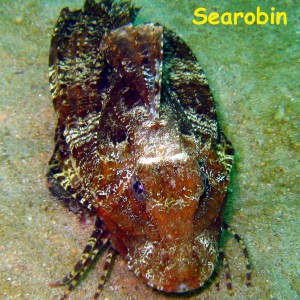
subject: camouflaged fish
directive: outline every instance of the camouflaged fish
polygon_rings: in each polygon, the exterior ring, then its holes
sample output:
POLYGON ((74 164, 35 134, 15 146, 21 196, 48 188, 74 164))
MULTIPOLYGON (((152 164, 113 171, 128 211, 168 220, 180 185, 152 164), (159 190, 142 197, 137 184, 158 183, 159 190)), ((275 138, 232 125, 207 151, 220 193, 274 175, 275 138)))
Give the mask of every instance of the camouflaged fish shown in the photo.
POLYGON ((79 261, 72 272, 52 286, 69 284, 69 293, 93 261, 96 255, 103 247, 108 246, 108 255, 95 299, 102 288, 114 253, 119 253, 127 263, 128 268, 146 284, 156 289, 167 292, 184 292, 199 288, 210 278, 215 268, 219 254, 218 245, 223 224, 223 216, 230 171, 233 160, 233 147, 219 127, 212 96, 207 80, 195 56, 185 42, 173 32, 158 24, 132 25, 139 10, 127 2, 118 3, 111 0, 104 0, 99 3, 87 0, 82 10, 71 11, 67 8, 63 9, 56 25, 51 44, 50 57, 50 79, 52 98, 58 120, 55 137, 55 149, 50 162, 49 180, 61 187, 75 200, 97 214, 95 229, 79 261))

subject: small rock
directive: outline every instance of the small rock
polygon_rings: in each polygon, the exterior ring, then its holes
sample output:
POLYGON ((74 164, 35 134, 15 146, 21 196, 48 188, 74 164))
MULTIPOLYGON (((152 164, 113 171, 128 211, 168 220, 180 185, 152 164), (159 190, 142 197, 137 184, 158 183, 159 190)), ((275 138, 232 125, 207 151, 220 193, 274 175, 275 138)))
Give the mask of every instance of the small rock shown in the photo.
POLYGON ((273 117, 275 121, 280 122, 282 121, 285 116, 285 110, 283 106, 281 104, 277 109, 277 110, 274 115, 273 117))
POLYGON ((22 24, 24 20, 21 16, 19 16, 15 18, 15 23, 18 24, 22 24))

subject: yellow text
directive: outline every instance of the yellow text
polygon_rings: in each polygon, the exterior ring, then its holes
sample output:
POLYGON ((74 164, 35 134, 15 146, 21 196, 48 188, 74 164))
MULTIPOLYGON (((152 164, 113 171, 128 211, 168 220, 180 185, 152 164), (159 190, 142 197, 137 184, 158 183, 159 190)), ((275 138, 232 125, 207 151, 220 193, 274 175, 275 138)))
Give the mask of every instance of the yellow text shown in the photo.
POLYGON ((232 12, 234 13, 229 12, 225 12, 221 14, 217 12, 211 12, 208 14, 206 14, 206 8, 200 7, 195 10, 194 13, 195 18, 192 20, 193 24, 198 25, 203 25, 207 23, 214 25, 220 25, 218 24, 227 25, 237 25, 242 22, 248 25, 254 25, 252 24, 263 25, 269 24, 274 25, 287 25, 287 16, 286 12, 275 12, 275 8, 271 6, 271 12, 268 13, 260 10, 262 9, 258 5, 255 12, 232 12))

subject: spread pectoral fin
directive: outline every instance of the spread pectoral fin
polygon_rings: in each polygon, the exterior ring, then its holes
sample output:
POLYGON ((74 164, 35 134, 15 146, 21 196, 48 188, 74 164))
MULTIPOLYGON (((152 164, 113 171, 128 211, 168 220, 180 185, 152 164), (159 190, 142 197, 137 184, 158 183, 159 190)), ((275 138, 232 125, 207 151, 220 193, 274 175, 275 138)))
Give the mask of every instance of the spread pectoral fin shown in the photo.
MULTIPOLYGON (((55 138, 55 149, 53 154, 49 162, 49 169, 48 178, 51 185, 51 180, 54 180, 78 202, 80 203, 90 210, 93 210, 92 203, 92 198, 90 194, 84 189, 81 181, 78 175, 74 169, 72 165, 71 159, 71 155, 62 135, 59 128, 57 128, 55 138)), ((52 188, 52 192, 58 196, 60 193, 57 188, 52 188)))

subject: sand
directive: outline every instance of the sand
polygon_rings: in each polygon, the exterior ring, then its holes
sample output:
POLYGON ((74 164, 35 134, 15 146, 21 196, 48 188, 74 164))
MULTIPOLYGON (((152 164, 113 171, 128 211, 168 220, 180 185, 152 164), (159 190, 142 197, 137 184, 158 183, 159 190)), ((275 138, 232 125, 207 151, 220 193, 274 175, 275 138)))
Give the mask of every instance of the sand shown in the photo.
MULTIPOLYGON (((244 239, 249 251, 253 274, 253 287, 247 288, 244 284, 245 271, 243 257, 236 243, 230 239, 225 242, 225 249, 233 276, 234 296, 229 296, 225 287, 224 273, 221 273, 221 290, 217 292, 214 283, 188 299, 300 299, 299 275, 300 271, 299 154, 300 147, 299 136, 299 62, 299 45, 300 29, 296 22, 300 12, 296 1, 284 1, 284 5, 274 4, 277 11, 285 11, 288 16, 288 25, 267 25, 261 26, 240 24, 235 26, 215 25, 196 26, 192 24, 193 12, 200 5, 210 11, 255 11, 257 3, 243 4, 239 1, 190 1, 136 0, 132 2, 143 6, 137 22, 152 21, 159 22, 178 33, 189 45, 198 58, 205 71, 216 100, 218 113, 223 129, 234 145, 236 156, 226 211, 226 220, 244 239)), ((81 9, 82 1, 29 1, 2 1, 0 5, 0 22, 1 42, 0 46, 1 80, 0 111, 0 260, 0 299, 57 299, 63 295, 65 288, 48 288, 48 283, 65 275, 77 260, 93 228, 80 222, 77 216, 61 206, 48 192, 46 180, 47 163, 52 153, 55 118, 50 97, 48 81, 48 51, 52 31, 60 11, 65 6, 81 9)), ((147 287, 126 269, 126 263, 119 256, 100 299, 182 299, 182 297, 168 297, 147 287)), ((71 299, 91 299, 100 277, 103 260, 101 260, 72 295, 71 299)), ((264 1, 262 9, 270 11, 270 5, 264 1)))

